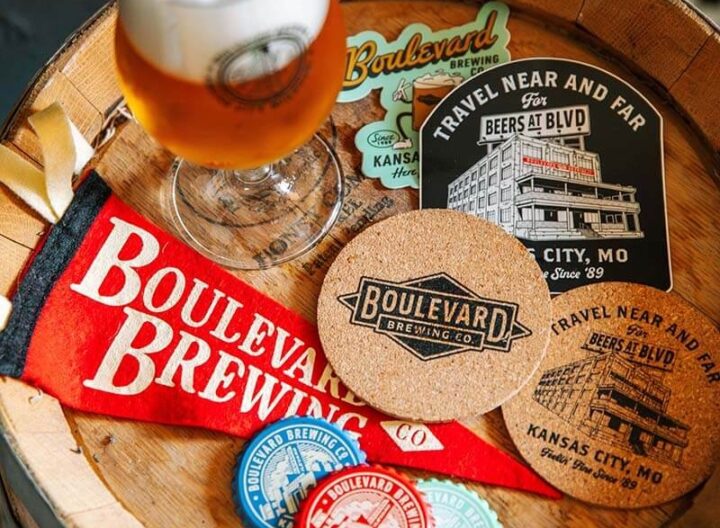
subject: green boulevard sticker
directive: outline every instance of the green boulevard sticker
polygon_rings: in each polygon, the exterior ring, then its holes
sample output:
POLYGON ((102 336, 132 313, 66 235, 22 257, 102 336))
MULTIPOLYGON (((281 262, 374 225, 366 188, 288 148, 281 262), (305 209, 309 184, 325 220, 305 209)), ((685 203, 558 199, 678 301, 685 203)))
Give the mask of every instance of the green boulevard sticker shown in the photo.
POLYGON ((384 120, 367 124, 359 130, 355 138, 355 144, 362 154, 362 171, 365 176, 379 179, 386 188, 419 187, 418 130, 435 105, 466 79, 486 69, 511 60, 507 46, 511 37, 507 27, 509 9, 505 4, 493 1, 484 4, 473 22, 435 32, 423 24, 412 24, 404 29, 397 40, 388 43, 384 36, 374 31, 365 31, 349 37, 345 80, 338 101, 343 103, 361 100, 374 89, 381 89, 380 102, 386 113, 384 120))

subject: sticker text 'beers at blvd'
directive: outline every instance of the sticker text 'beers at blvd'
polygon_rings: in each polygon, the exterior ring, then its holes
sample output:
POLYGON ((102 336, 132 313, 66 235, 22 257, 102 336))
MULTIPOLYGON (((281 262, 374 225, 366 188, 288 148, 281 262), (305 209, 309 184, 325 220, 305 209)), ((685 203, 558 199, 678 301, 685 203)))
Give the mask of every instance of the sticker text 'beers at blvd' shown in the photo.
MULTIPOLYGON (((507 94, 517 91, 535 88, 558 88, 586 95, 599 102, 607 101, 609 108, 622 118, 632 130, 636 132, 644 126, 647 121, 644 115, 640 113, 621 95, 610 94, 607 86, 592 79, 572 73, 563 78, 553 70, 547 70, 543 72, 537 71, 518 72, 501 77, 499 85, 484 84, 448 110, 432 133, 433 137, 448 141, 461 123, 489 101, 498 97, 500 93, 507 94)), ((505 135, 524 132, 525 124, 523 120, 512 116, 500 116, 501 122, 495 124, 495 128, 505 129, 505 135)), ((569 113, 556 112, 553 116, 553 126, 574 125, 578 115, 574 112, 569 113)), ((547 121, 550 114, 545 110, 536 112, 537 116, 528 115, 528 120, 547 121)))

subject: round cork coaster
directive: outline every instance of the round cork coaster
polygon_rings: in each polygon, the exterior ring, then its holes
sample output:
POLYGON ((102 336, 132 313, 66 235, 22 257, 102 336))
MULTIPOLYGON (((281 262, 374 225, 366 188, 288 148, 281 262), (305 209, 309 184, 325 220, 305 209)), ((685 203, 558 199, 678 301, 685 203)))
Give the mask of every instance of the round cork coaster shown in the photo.
POLYGON ((318 304, 318 328, 323 347, 338 376, 359 396, 378 409, 398 417, 429 422, 441 422, 488 412, 516 393, 536 369, 545 351, 551 310, 549 292, 540 268, 524 246, 497 226, 466 214, 445 210, 424 210, 398 215, 368 228, 341 251, 325 278, 318 304))
POLYGON ((528 384, 502 408, 509 432, 522 455, 547 481, 568 494, 594 504, 626 508, 644 507, 667 502, 688 492, 709 475, 720 451, 720 334, 713 323, 677 296, 645 286, 627 283, 604 283, 578 288, 555 298, 548 353, 528 384))

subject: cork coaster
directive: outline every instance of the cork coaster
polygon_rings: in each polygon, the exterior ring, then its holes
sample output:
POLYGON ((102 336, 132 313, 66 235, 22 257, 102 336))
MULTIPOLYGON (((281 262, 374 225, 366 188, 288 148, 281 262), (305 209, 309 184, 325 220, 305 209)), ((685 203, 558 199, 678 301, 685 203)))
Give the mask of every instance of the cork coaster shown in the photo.
POLYGON ((548 289, 539 266, 521 243, 491 223, 452 210, 425 210, 398 215, 368 228, 341 251, 325 278, 318 305, 318 331, 328 359, 341 379, 361 398, 386 413, 406 419, 440 422, 488 412, 517 392, 535 370, 545 351, 551 310, 548 289))
POLYGON ((628 508, 644 507, 664 503, 688 492, 709 475, 720 451, 720 334, 714 324, 678 297, 646 286, 627 283, 604 283, 579 288, 554 299, 548 354, 528 384, 502 408, 509 432, 522 455, 548 482, 576 498, 599 505, 628 508))

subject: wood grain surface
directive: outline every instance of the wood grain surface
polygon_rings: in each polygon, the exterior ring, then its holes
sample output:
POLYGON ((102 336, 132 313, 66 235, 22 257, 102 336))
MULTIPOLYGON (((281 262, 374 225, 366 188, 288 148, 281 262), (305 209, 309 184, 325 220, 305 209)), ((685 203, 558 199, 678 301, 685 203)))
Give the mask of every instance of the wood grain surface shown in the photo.
MULTIPOLYGON (((714 320, 720 320, 720 191, 717 181, 718 119, 720 110, 720 89, 703 79, 719 68, 720 47, 715 29, 679 0, 644 0, 640 2, 541 0, 514 0, 509 23, 511 58, 550 56, 570 58, 603 67, 636 86, 660 110, 665 120, 664 144, 669 223, 675 290, 714 320)), ((0 422, 16 453, 61 520, 71 526, 135 526, 162 527, 239 526, 230 495, 231 471, 243 441, 206 431, 131 422, 63 410, 55 400, 11 379, 0 380, 0 422)), ((356 103, 337 106, 323 132, 333 140, 341 158, 349 191, 339 223, 318 247, 298 261, 263 272, 240 273, 236 275, 312 321, 315 317, 316 299, 324 273, 341 247, 371 222, 417 207, 417 192, 410 190, 389 191, 359 174, 360 158, 352 140, 359 127, 382 116, 377 92, 356 103)), ((39 147, 24 123, 28 114, 56 100, 61 102, 89 141, 93 141, 120 96, 113 70, 112 34, 115 12, 111 9, 59 55, 31 91, 8 128, 3 142, 41 164, 39 147)), ((144 215, 173 232, 166 205, 169 166, 173 157, 146 135, 136 123, 123 124, 93 162, 116 193, 144 215)), ((493 507, 506 527, 545 526, 607 526, 658 527, 681 514, 692 502, 692 495, 655 508, 625 511, 592 507, 570 498, 555 502, 503 489, 472 485, 493 507)), ((355 1, 343 5, 350 34, 373 28, 392 40, 411 22, 424 22, 435 30, 473 20, 478 4, 422 1, 355 1)), ((0 293, 8 294, 24 262, 46 225, 6 189, 0 186, 0 293)), ((498 410, 466 423, 483 438, 517 456, 498 410)))

